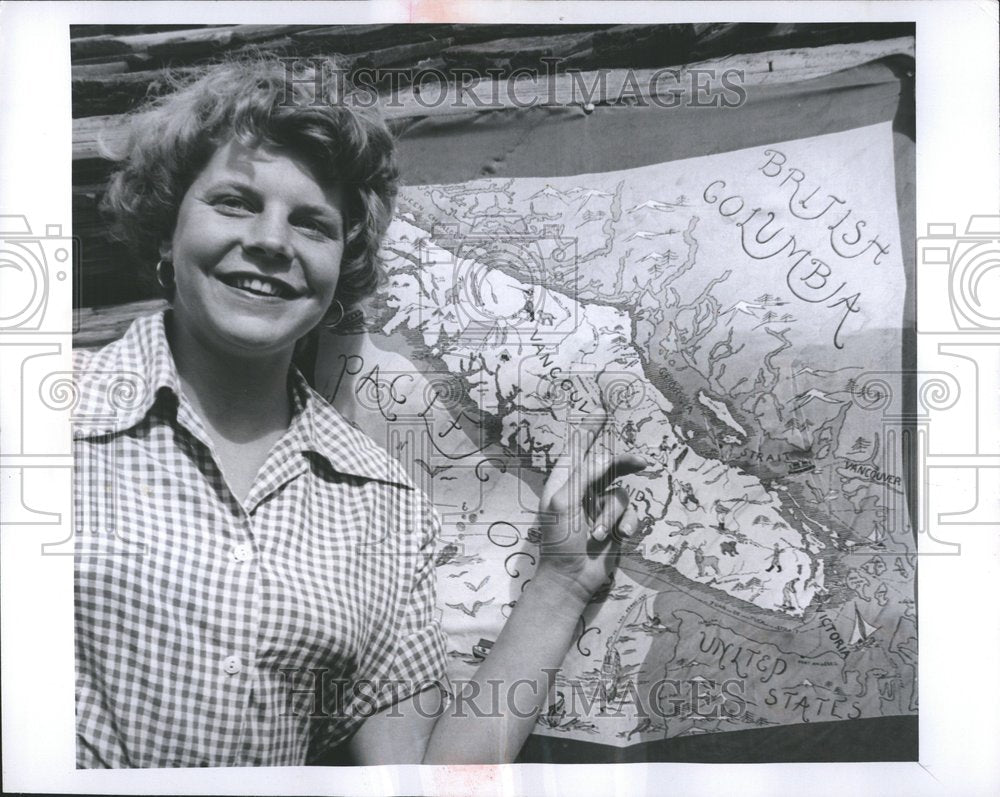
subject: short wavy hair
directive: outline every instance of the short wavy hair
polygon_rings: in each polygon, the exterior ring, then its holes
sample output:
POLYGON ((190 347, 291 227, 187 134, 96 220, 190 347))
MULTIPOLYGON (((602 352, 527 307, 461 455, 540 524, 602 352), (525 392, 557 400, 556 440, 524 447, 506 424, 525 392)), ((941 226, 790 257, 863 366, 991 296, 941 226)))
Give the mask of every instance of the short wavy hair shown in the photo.
POLYGON ((152 100, 128 117, 128 135, 116 146, 103 145, 105 155, 120 164, 101 203, 115 237, 124 242, 141 263, 156 264, 161 243, 172 236, 181 199, 218 147, 235 138, 247 146, 266 146, 289 151, 309 163, 319 180, 343 185, 348 198, 345 223, 346 239, 336 297, 346 307, 373 293, 384 278, 377 251, 391 219, 399 183, 393 138, 372 97, 354 91, 334 61, 310 58, 301 62, 258 54, 201 68, 183 77, 167 77, 175 91, 152 100))

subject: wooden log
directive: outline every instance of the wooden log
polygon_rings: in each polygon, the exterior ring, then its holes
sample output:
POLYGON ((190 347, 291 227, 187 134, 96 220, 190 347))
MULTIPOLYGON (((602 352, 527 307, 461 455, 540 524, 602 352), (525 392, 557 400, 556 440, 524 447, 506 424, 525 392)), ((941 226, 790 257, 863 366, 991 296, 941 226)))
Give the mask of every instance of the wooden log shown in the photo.
POLYGON ((700 60, 738 53, 752 53, 777 49, 810 48, 861 41, 874 41, 912 35, 912 25, 908 23, 872 23, 868 24, 846 23, 786 23, 714 23, 706 25, 694 25, 695 36, 690 49, 690 58, 700 60))
MULTIPOLYGON (((265 39, 266 26, 241 26, 201 30, 190 36, 163 35, 132 37, 126 61, 131 72, 115 69, 122 74, 102 74, 100 70, 81 72, 73 81, 73 118, 123 113, 133 109, 142 98, 161 94, 169 84, 164 71, 157 68, 169 60, 172 64, 181 64, 231 52, 239 55, 263 49, 269 52, 307 57, 319 54, 346 53, 340 58, 342 69, 351 70, 357 65, 386 66, 429 55, 442 46, 438 33, 447 26, 410 26, 421 30, 407 33, 408 44, 400 45, 398 26, 383 25, 379 26, 357 26, 357 30, 344 30, 344 26, 313 28, 306 26, 282 26, 269 29, 280 36, 265 39), (379 41, 393 45, 372 50, 364 46, 379 41), (137 38, 145 49, 135 44, 137 38)), ((190 74, 195 67, 179 66, 171 72, 178 75, 190 74)), ((445 46, 453 41, 446 37, 445 46)))
POLYGON ((161 65, 167 62, 181 65, 223 54, 231 49, 257 44, 266 50, 268 41, 281 41, 290 34, 312 30, 322 26, 308 25, 228 25, 192 29, 160 31, 150 34, 116 37, 104 35, 91 38, 74 39, 71 43, 71 59, 74 64, 87 60, 125 59, 135 63, 161 65))
POLYGON ((334 53, 351 54, 418 42, 432 41, 450 36, 447 31, 450 26, 433 24, 423 25, 386 25, 346 26, 330 26, 291 34, 291 38, 302 47, 303 55, 310 55, 322 53, 334 53))
MULTIPOLYGON (((125 113, 132 109, 145 97, 162 95, 172 90, 167 70, 152 70, 144 72, 135 72, 105 76, 80 78, 72 81, 72 108, 74 117, 125 113)), ((182 67, 169 72, 181 78, 198 70, 191 67, 182 67)))
POLYGON ((103 35, 94 37, 74 39, 70 39, 70 48, 71 62, 83 59, 103 57, 108 58, 120 57, 133 51, 129 45, 119 37, 103 35))
POLYGON ((576 25, 554 24, 501 24, 483 25, 455 24, 449 26, 448 35, 461 45, 478 42, 494 41, 500 39, 512 39, 542 36, 554 36, 562 34, 577 34, 602 30, 612 27, 607 24, 588 24, 576 25))
POLYGON ((75 63, 71 68, 71 78, 74 80, 82 80, 116 74, 120 74, 130 71, 129 63, 123 59, 111 61, 104 61, 96 63, 75 63))
POLYGON ((77 316, 78 330, 73 337, 73 346, 77 349, 96 349, 120 338, 135 319, 158 311, 168 305, 164 299, 147 299, 114 306, 94 308, 86 308, 79 310, 77 316))
MULTIPOLYGON (((590 36, 587 26, 554 26, 561 30, 569 29, 575 32, 552 36, 552 26, 465 26, 429 25, 327 26, 258 26, 229 26, 124 37, 116 40, 118 47, 128 49, 124 56, 117 54, 114 67, 78 71, 79 83, 74 85, 74 117, 120 113, 131 109, 145 93, 135 82, 144 79, 155 85, 160 79, 152 73, 140 79, 122 75, 118 81, 113 73, 123 73, 122 57, 131 72, 145 72, 168 63, 178 66, 221 56, 230 51, 239 54, 261 50, 305 57, 342 53, 346 55, 361 54, 360 59, 342 58, 343 68, 352 68, 357 64, 379 66, 404 64, 407 58, 419 58, 433 53, 436 41, 443 50, 463 46, 461 42, 490 36, 493 32, 528 29, 548 33, 545 38, 510 38, 487 42, 479 48, 483 57, 477 57, 475 48, 456 51, 444 61, 475 68, 535 66, 541 56, 565 55, 582 48, 575 45, 574 36, 590 36), (108 81, 92 84, 88 80, 99 76, 109 77, 108 81), (453 28, 457 29, 458 36, 441 36, 453 28), (376 47, 381 41, 389 46, 376 47)), ((79 39, 76 45, 79 52, 106 39, 99 37, 93 40, 79 39)))
POLYGON ((216 55, 228 49, 233 45, 234 37, 234 29, 225 29, 204 37, 190 37, 178 36, 159 43, 149 45, 145 51, 154 61, 177 63, 188 63, 216 55))
POLYGON ((248 44, 256 42, 267 42, 276 39, 280 39, 295 33, 303 33, 325 27, 321 25, 247 25, 237 25, 233 30, 233 38, 244 44, 248 44))
POLYGON ((452 45, 455 40, 450 38, 394 46, 361 54, 354 60, 354 68, 383 68, 397 66, 406 66, 432 55, 438 54, 452 45))
POLYGON ((196 24, 152 25, 140 25, 122 24, 104 25, 76 24, 70 26, 70 38, 75 39, 102 36, 112 36, 119 38, 141 34, 168 32, 180 30, 191 30, 213 26, 196 24))
POLYGON ((144 52, 140 53, 135 53, 125 56, 125 60, 129 67, 129 71, 136 72, 141 72, 154 69, 159 65, 156 59, 147 53, 144 52))
POLYGON ((595 32, 593 39, 593 52, 589 67, 611 67, 625 63, 637 68, 670 64, 681 64, 690 61, 690 45, 695 36, 690 25, 619 25, 603 31, 595 32))
POLYGON ((335 26, 298 33, 291 36, 298 48, 295 52, 304 56, 316 54, 348 54, 361 53, 366 50, 385 49, 396 46, 451 38, 456 46, 478 42, 490 42, 500 39, 535 37, 551 37, 569 33, 576 33, 607 28, 608 25, 506 25, 415 24, 411 25, 335 26))
POLYGON ((195 27, 144 34, 115 36, 100 36, 92 38, 71 39, 71 59, 90 56, 93 48, 105 48, 110 45, 103 44, 107 40, 113 41, 115 49, 114 54, 120 54, 146 52, 152 47, 171 42, 180 45, 190 42, 211 41, 227 35, 238 26, 226 25, 225 26, 195 27))
POLYGON ((592 43, 594 32, 584 32, 540 37, 500 39, 481 43, 454 46, 442 51, 442 56, 448 66, 474 69, 485 73, 487 69, 508 72, 512 69, 541 66, 543 58, 563 58, 588 49, 592 43))
POLYGON ((187 39, 171 39, 149 44, 145 51, 153 63, 183 64, 208 59, 217 59, 234 50, 245 52, 252 50, 271 52, 273 43, 282 44, 294 34, 308 32, 316 29, 320 26, 296 25, 238 25, 219 32, 218 36, 187 39))
MULTIPOLYGON (((817 48, 772 51, 765 54, 736 55, 708 62, 686 64, 687 69, 707 67, 742 69, 746 85, 806 79, 853 66, 888 55, 898 53, 913 56, 915 43, 911 36, 893 39, 845 45, 829 45, 817 48)), ((100 158, 97 142, 99 136, 112 143, 124 137, 123 120, 113 114, 73 119, 73 161, 85 161, 100 158)), ((441 103, 439 107, 430 107, 417 101, 411 90, 400 91, 398 107, 387 107, 382 110, 388 120, 401 120, 442 113, 469 113, 476 111, 467 104, 463 108, 454 108, 451 103, 441 103)), ((573 101, 573 80, 569 75, 556 75, 556 100, 573 101)), ((635 70, 640 85, 649 79, 655 70, 635 70)), ((589 87, 595 80, 584 72, 576 80, 585 82, 589 87)), ((614 81, 608 80, 606 93, 611 94, 615 91, 614 81)), ((488 81, 481 90, 482 96, 491 96, 488 81)), ((519 90, 519 96, 527 96, 528 90, 526 82, 525 87, 519 90)), ((504 103, 507 92, 498 91, 498 95, 504 103)), ((670 87, 665 80, 659 83, 664 90, 670 87)))

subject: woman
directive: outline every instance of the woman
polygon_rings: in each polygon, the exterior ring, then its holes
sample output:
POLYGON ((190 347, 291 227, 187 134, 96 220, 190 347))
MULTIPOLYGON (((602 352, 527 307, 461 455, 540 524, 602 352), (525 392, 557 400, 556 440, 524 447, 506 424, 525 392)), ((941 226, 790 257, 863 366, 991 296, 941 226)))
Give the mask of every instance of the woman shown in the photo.
POLYGON ((265 59, 221 65, 135 116, 105 203, 121 236, 151 263, 171 307, 159 315, 137 320, 122 339, 93 354, 77 353, 76 587, 78 767, 301 765, 318 730, 325 746, 347 740, 357 763, 512 761, 530 731, 586 602, 613 569, 620 539, 636 526, 622 490, 606 491, 613 479, 645 466, 633 456, 611 457, 601 445, 555 469, 540 500, 544 542, 537 572, 470 688, 497 694, 501 711, 490 718, 446 698, 443 636, 434 617, 433 547, 439 525, 435 512, 398 465, 315 394, 291 363, 297 342, 320 324, 333 323, 378 284, 377 247, 390 219, 397 183, 391 136, 380 120, 347 96, 334 96, 343 83, 306 72, 289 81, 284 62, 265 59))

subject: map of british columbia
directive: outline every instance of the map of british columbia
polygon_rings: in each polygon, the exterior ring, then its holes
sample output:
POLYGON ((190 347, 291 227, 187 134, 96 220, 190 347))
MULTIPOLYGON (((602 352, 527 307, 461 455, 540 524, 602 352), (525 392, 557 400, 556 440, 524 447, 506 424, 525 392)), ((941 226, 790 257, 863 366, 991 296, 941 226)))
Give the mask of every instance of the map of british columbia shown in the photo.
POLYGON ((499 178, 404 188, 384 253, 390 280, 369 307, 364 332, 323 340, 318 385, 347 418, 386 446, 434 501, 444 524, 436 558, 441 621, 449 636, 451 678, 469 678, 494 641, 538 561, 537 505, 542 486, 562 454, 599 431, 598 445, 646 457, 651 467, 622 481, 641 520, 616 574, 588 605, 536 733, 620 745, 708 732, 916 713, 915 544, 907 516, 898 427, 887 421, 886 407, 899 400, 905 280, 898 233, 891 127, 887 124, 629 170, 551 178, 499 178))

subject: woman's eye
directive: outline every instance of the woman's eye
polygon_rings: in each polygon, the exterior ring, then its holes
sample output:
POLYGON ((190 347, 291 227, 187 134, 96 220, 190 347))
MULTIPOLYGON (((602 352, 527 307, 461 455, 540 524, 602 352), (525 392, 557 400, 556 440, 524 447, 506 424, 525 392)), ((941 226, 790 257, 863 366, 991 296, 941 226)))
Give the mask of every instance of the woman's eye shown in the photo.
POLYGON ((223 210, 240 211, 247 211, 251 210, 249 202, 241 197, 233 195, 228 195, 217 198, 214 202, 214 206, 223 210))
POLYGON ((329 224, 322 220, 313 218, 303 218, 295 221, 296 225, 311 235, 329 238, 336 238, 335 233, 329 224))

